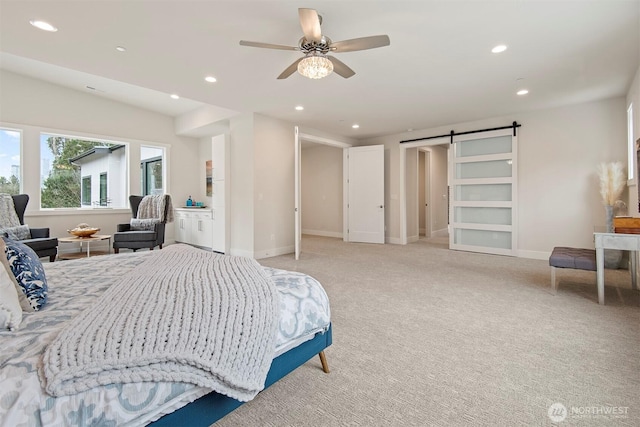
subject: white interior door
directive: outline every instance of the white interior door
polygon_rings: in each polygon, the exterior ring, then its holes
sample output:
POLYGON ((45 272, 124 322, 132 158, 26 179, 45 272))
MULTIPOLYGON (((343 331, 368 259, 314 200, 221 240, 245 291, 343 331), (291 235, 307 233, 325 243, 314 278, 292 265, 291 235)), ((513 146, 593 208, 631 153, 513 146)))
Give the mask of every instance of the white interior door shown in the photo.
POLYGON ((450 166, 450 180, 452 191, 450 203, 450 248, 469 251, 516 256, 517 242, 516 186, 517 182, 517 137, 512 135, 510 129, 483 133, 481 137, 476 134, 455 137, 450 166))
POLYGON ((384 232, 384 146, 379 144, 374 146, 352 147, 348 149, 348 234, 350 242, 385 243, 384 232))
POLYGON ((301 177, 301 144, 298 127, 295 125, 294 132, 295 136, 294 147, 294 155, 295 159, 294 164, 294 216, 295 228, 294 235, 295 259, 298 260, 300 255, 301 239, 301 195, 300 191, 301 185, 300 181, 301 177))

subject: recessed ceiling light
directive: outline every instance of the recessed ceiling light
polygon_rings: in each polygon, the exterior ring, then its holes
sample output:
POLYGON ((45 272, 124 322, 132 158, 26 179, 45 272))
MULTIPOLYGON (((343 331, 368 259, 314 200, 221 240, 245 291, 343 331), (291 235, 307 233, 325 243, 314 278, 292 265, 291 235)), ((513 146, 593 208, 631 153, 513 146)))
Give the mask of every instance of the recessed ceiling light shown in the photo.
POLYGON ((353 124, 352 127, 354 129, 358 129, 360 126, 357 124, 353 124))
POLYGON ((412 132, 413 130, 413 128, 409 128, 408 127, 407 132, 412 132))
POLYGON ((36 20, 30 20, 30 24, 35 27, 45 31, 54 32, 58 31, 58 29, 49 23, 44 21, 36 20))
POLYGON ((493 48, 492 48, 491 52, 494 53, 500 53, 505 51, 506 49, 507 51, 507 46, 505 45, 498 45, 493 48))
POLYGON ((122 46, 117 46, 115 49, 120 52, 125 52, 126 50, 126 48, 122 46))
POLYGON ((529 93, 530 92, 526 89, 522 89, 517 92, 517 95, 525 95, 529 93))
POLYGON ((295 107, 295 110, 300 111, 304 110, 304 107, 300 105, 299 105, 295 107))
POLYGON ((177 99, 176 100, 180 98, 179 95, 175 94, 173 94, 169 96, 173 99, 177 99))
POLYGON ((205 76, 205 81, 210 82, 208 83, 213 83, 217 81, 217 79, 215 77, 211 76, 207 76, 206 78, 205 76))

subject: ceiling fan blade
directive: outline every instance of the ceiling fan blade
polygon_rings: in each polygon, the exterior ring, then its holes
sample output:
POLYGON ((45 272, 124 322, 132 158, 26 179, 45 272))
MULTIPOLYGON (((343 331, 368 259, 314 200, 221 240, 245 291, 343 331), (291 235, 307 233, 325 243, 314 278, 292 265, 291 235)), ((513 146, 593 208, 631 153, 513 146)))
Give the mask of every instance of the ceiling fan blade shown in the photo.
POLYGON ((282 72, 277 78, 278 79, 286 79, 296 71, 297 71, 297 67, 299 63, 304 58, 300 58, 297 60, 282 72))
POLYGON ((320 20, 316 10, 312 9, 304 8, 299 8, 299 16, 300 22, 304 36, 308 41, 320 42, 322 37, 320 24, 320 20))
POLYGON ((253 47, 273 49, 286 50, 293 50, 295 51, 300 49, 297 47, 281 45, 265 43, 260 42, 256 42, 241 40, 239 45, 253 47))
POLYGON ((342 62, 336 58, 332 56, 326 56, 332 62, 334 67, 333 71, 337 74, 345 78, 349 78, 356 74, 352 69, 342 62))
POLYGON ((332 43, 330 47, 333 52, 346 52, 364 50, 387 46, 391 44, 388 35, 378 35, 376 36, 372 36, 353 39, 335 42, 332 43))

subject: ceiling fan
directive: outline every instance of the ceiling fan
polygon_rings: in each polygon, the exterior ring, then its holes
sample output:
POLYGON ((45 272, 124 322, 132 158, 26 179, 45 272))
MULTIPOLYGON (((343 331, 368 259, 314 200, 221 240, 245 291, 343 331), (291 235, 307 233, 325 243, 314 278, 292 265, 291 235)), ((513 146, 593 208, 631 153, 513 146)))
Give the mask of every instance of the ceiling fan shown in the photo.
POLYGON ((391 43, 388 35, 379 35, 334 42, 328 37, 322 35, 321 30, 322 17, 313 9, 299 8, 299 18, 303 33, 303 37, 299 41, 297 46, 289 46, 241 40, 239 45, 254 47, 283 50, 291 50, 304 52, 304 56, 293 63, 279 75, 277 79, 285 79, 296 71, 309 78, 316 79, 329 75, 333 71, 346 79, 356 74, 352 69, 329 53, 337 53, 357 51, 387 46, 391 43))

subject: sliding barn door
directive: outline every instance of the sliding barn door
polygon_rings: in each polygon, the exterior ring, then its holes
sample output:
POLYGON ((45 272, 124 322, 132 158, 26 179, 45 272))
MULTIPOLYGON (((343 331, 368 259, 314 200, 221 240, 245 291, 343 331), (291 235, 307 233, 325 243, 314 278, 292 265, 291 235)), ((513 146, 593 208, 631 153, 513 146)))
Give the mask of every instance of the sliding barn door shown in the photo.
POLYGON ((517 247, 516 206, 517 137, 512 135, 512 130, 506 130, 459 136, 454 141, 450 164, 450 182, 451 186, 450 211, 450 249, 515 256, 517 247))

